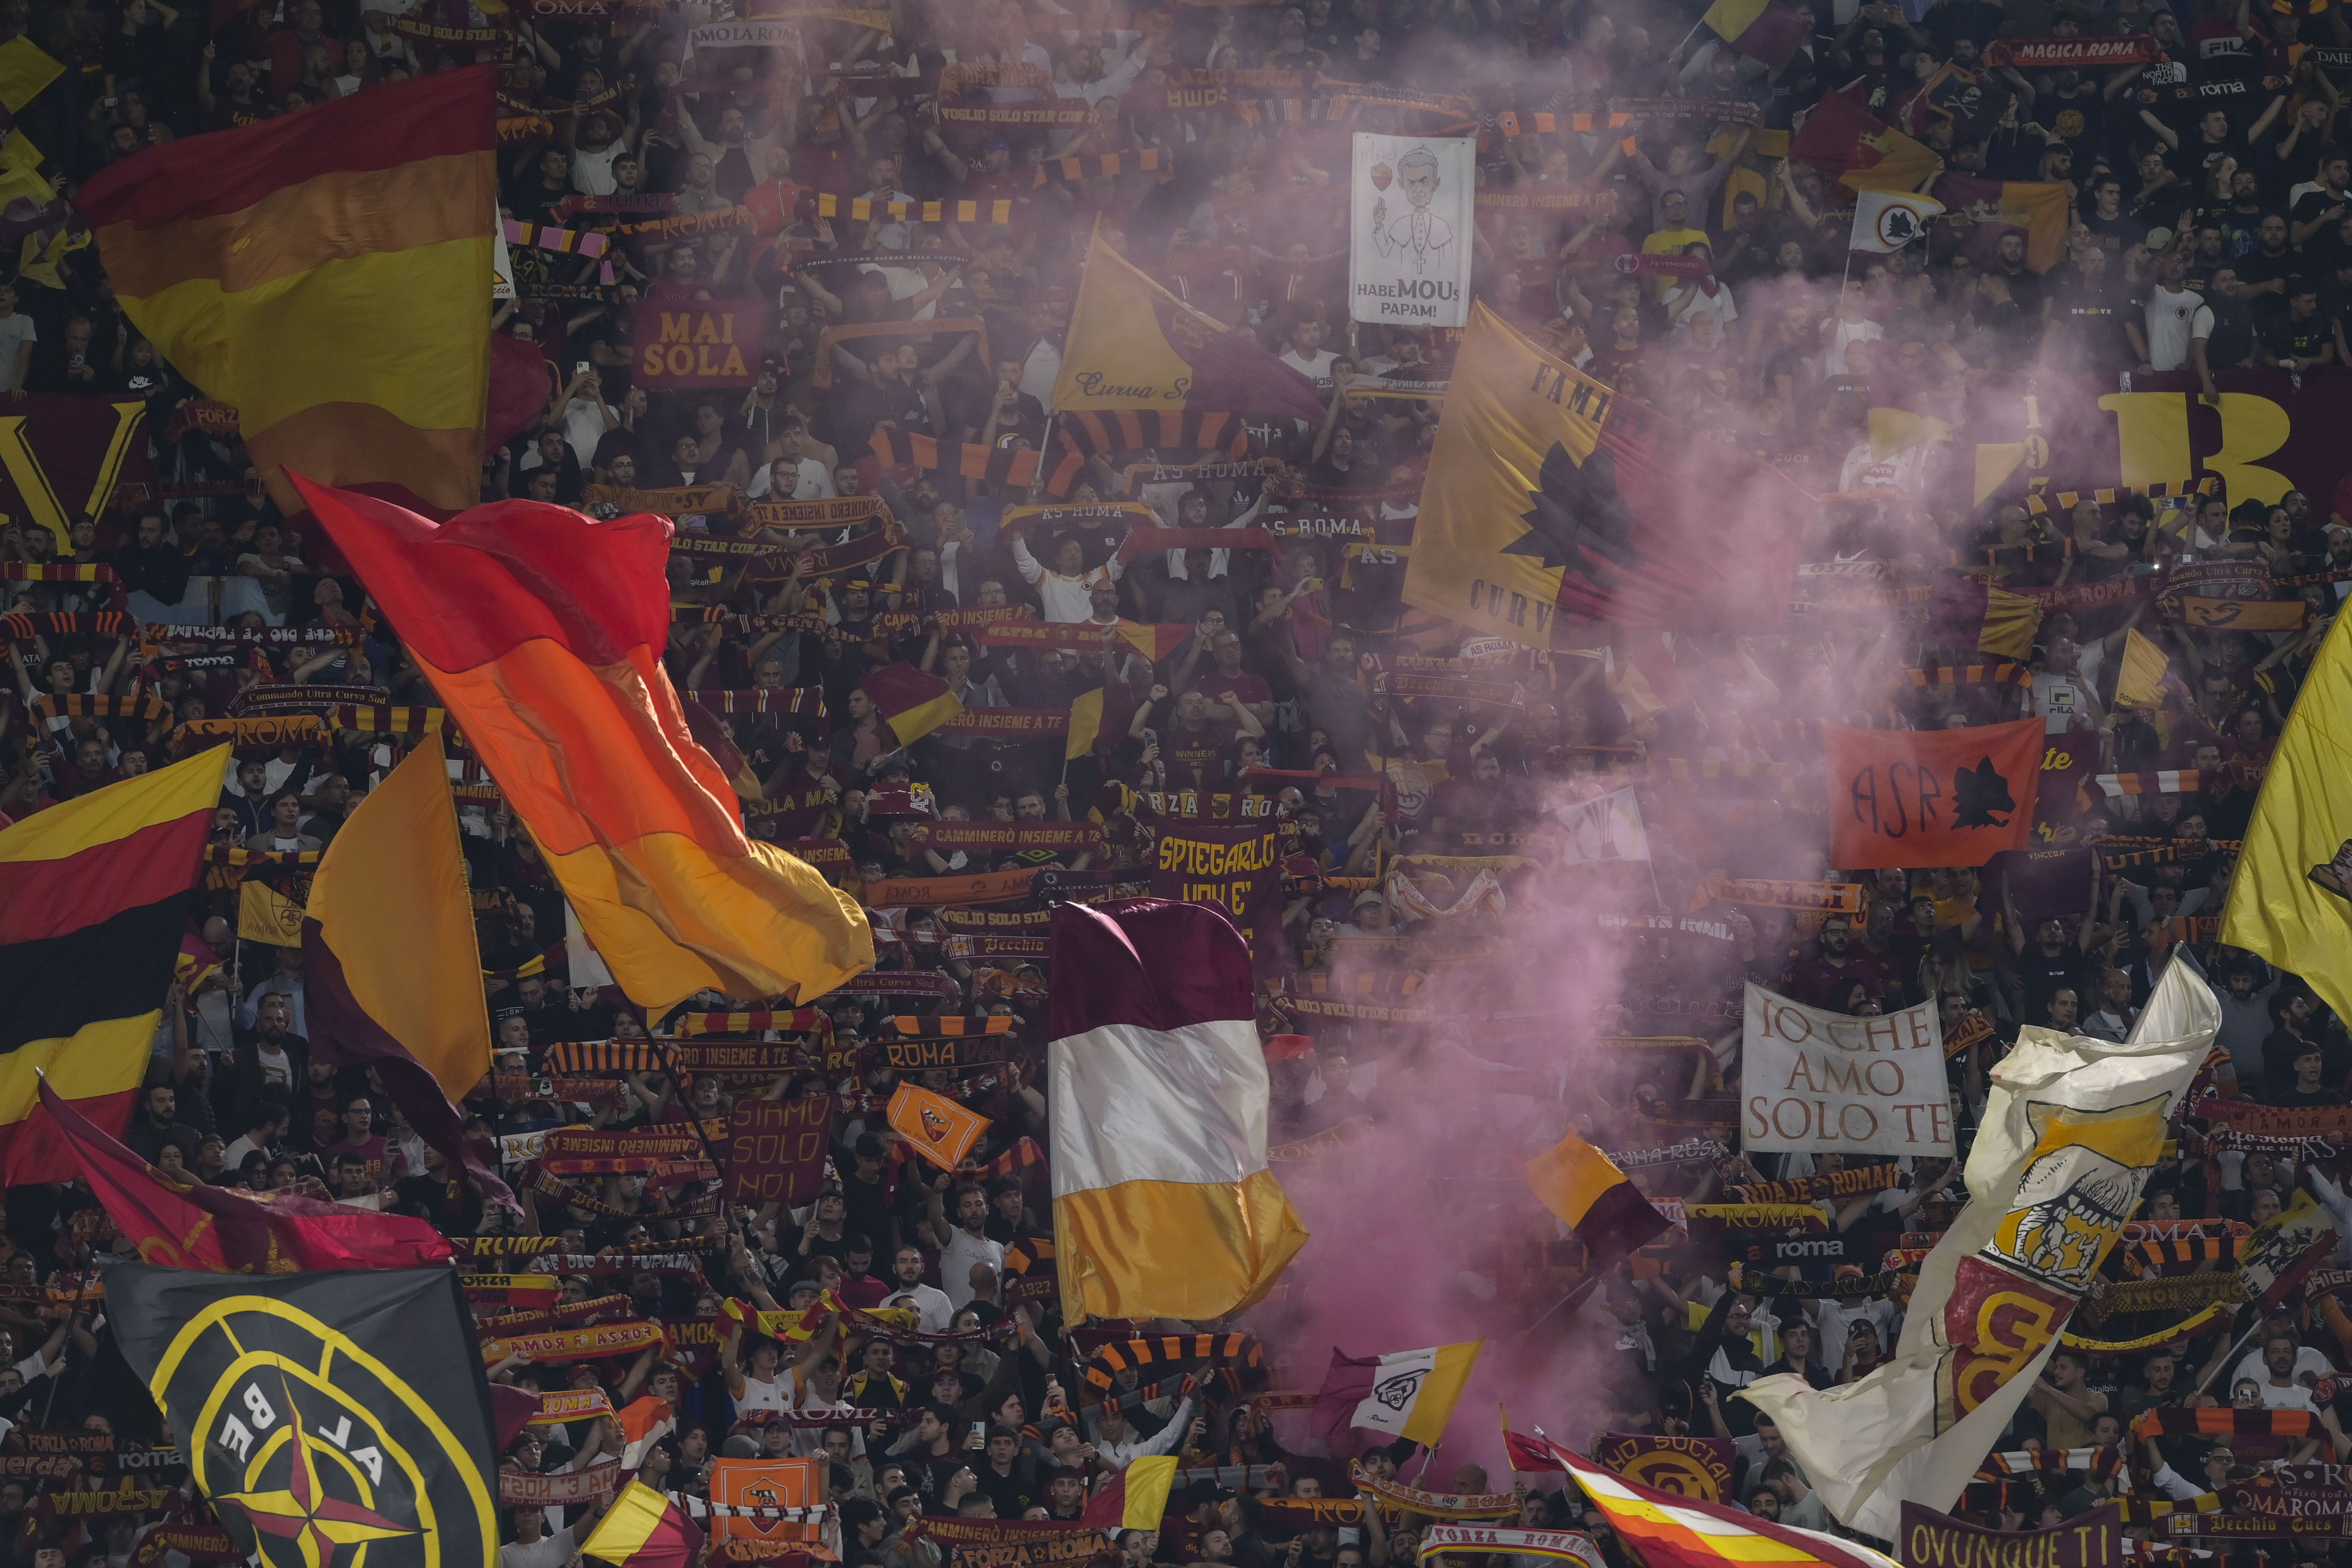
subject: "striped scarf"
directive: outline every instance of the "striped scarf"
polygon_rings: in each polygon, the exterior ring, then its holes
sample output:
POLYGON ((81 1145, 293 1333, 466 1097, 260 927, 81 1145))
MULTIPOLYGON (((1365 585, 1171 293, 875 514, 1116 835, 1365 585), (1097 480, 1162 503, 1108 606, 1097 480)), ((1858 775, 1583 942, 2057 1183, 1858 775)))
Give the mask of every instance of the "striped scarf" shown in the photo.
POLYGON ((1137 1338, 1106 1342, 1097 1348, 1080 1369, 1085 1382, 1106 1393, 1115 1385, 1116 1376, 1120 1371, 1185 1363, 1234 1365, 1254 1370, 1264 1367, 1263 1347, 1255 1336, 1248 1332, 1137 1338))
POLYGON ((1904 672, 1913 687, 1993 684, 2025 687, 2032 685, 2032 670, 2026 665, 2004 661, 1986 664, 1909 668, 1904 672))
POLYGON ((332 727, 361 732, 394 735, 418 735, 446 727, 446 710, 426 706, 408 706, 373 703, 338 705, 327 715, 332 727))
POLYGON ((830 1015, 817 1008, 803 1008, 791 1010, 766 1010, 726 1013, 708 1012, 679 1015, 673 1026, 678 1038, 692 1038, 709 1034, 755 1033, 771 1030, 791 1033, 831 1033, 830 1015))
POLYGON ((2135 1439, 2150 1436, 2274 1436, 2300 1440, 2320 1430, 2316 1415, 2308 1411, 2216 1407, 2191 1409, 2175 1406, 2159 1406, 2145 1411, 2131 1426, 2135 1439))
POLYGON ((1989 1454, 1977 1478, 1984 1480, 2042 1471, 2082 1471, 2101 1479, 2115 1476, 2121 1468, 2121 1455, 2116 1448, 2103 1446, 2055 1450, 1998 1451, 1989 1454))
POLYGON ((870 447, 879 460, 887 467, 909 467, 928 471, 953 473, 968 479, 1024 489, 1036 481, 1041 459, 1039 452, 940 440, 934 437, 888 428, 875 431, 870 447))
POLYGON ((1012 1034, 1017 1030, 1020 1020, 1009 1015, 963 1016, 958 1015, 894 1015, 882 1019, 883 1025, 902 1036, 944 1038, 1012 1034))
POLYGON ((1015 222, 1015 207, 1026 211, 1027 198, 1001 199, 991 201, 899 201, 877 202, 866 197, 847 198, 823 192, 816 196, 816 216, 824 218, 845 217, 860 222, 886 216, 889 221, 915 220, 931 224, 951 221, 961 224, 982 223, 1003 226, 1015 222))
POLYGON ((41 718, 73 717, 133 717, 151 720, 170 715, 170 707, 155 697, 76 694, 59 695, 52 694, 37 698, 31 707, 32 714, 41 718))
POLYGON ((696 690, 686 694, 710 712, 723 714, 756 714, 804 715, 820 720, 828 716, 823 690, 819 686, 770 689, 696 690))
POLYGON ((1037 168, 1033 186, 1043 186, 1055 180, 1074 184, 1093 178, 1114 178, 1131 171, 1156 174, 1163 184, 1173 178, 1172 158, 1158 148, 1144 148, 1129 153, 1116 153, 1047 160, 1037 168))
POLYGON ((2133 1278, 2176 1277, 2195 1272, 2200 1265, 2217 1265, 2225 1256, 2233 1262, 2241 1256, 2252 1227, 2235 1220, 2182 1221, 2182 1234, 2130 1239, 2131 1225, 2126 1226, 2125 1266, 2133 1278))

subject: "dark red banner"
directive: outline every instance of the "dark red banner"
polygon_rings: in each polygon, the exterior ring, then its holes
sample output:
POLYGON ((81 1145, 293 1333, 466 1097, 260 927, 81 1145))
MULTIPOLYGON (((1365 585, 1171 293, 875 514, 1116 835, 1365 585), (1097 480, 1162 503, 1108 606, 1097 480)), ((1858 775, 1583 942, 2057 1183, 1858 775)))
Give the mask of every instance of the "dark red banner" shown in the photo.
POLYGON ((768 323, 769 306, 760 300, 643 300, 635 308, 635 383, 653 388, 750 387, 756 378, 768 323))

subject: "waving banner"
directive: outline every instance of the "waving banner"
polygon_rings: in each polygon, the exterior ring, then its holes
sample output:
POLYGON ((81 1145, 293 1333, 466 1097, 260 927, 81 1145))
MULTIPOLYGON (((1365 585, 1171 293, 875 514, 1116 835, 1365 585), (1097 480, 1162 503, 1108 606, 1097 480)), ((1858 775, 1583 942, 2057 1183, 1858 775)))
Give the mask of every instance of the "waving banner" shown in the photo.
POLYGON ((2192 963, 2168 965, 2127 1042, 2117 1046, 2031 1026, 1992 1074, 1992 1089, 1966 1171, 1969 1201, 1926 1258, 1895 1357, 1862 1380, 1819 1393, 1790 1373, 1765 1377, 1739 1394, 1771 1415, 1831 1512, 1848 1526, 1891 1540, 1901 1532, 1900 1501, 1956 1502, 2054 1349, 2067 1321, 2118 1239, 2165 1142, 2168 1117, 2194 1077, 2221 1023, 2218 1002, 2192 963))
POLYGON ((1654 1490, 1696 1497, 1711 1502, 1721 1502, 1732 1489, 1735 1446, 1730 1439, 1604 1433, 1594 1456, 1601 1464, 1654 1490))

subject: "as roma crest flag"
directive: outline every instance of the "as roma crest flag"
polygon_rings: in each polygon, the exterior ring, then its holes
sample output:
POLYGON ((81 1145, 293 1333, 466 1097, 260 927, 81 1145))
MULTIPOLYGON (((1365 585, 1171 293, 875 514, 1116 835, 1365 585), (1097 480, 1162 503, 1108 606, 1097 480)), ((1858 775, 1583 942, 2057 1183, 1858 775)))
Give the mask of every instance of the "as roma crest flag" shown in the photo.
POLYGON ((908 1139, 919 1155, 943 1169, 951 1169, 961 1163, 990 1125, 989 1120, 941 1095, 902 1082, 894 1093, 886 1111, 887 1124, 908 1139))
POLYGON ((370 1568, 495 1568, 499 1553, 492 1421, 488 1385, 458 1277, 446 1268, 238 1276, 123 1263, 108 1274, 109 1314, 125 1360, 148 1386, 178 1436, 192 1475, 244 1554, 255 1554, 265 1568, 323 1568, 363 1547, 370 1568))
POLYGON ((2030 719, 2001 725, 1912 732, 1822 727, 1832 837, 1831 861, 1841 868, 1979 867, 2000 851, 2029 848, 2044 737, 2043 721, 2030 719))
POLYGON ((1817 507, 1807 492, 1768 465, 1704 438, 1585 376, 1481 308, 1473 309, 1424 483, 1402 596, 1407 604, 1530 647, 1559 647, 1564 616, 1651 626, 1706 624, 1724 629, 1778 628, 1785 625, 1800 532, 1817 507))

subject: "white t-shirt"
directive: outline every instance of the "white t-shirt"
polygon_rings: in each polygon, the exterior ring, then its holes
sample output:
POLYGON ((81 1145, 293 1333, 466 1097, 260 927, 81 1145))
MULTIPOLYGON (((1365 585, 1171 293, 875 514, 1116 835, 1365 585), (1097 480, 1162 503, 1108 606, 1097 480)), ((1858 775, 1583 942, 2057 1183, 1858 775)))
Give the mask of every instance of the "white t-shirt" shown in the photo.
POLYGON ((1119 574, 1115 563, 1100 565, 1076 575, 1065 574, 1040 564, 1028 548, 1025 539, 1016 534, 1013 546, 1013 562, 1022 577, 1038 589, 1046 622, 1069 624, 1087 621, 1092 617, 1091 590, 1097 582, 1116 581, 1119 574))
POLYGON ((835 494, 831 477, 824 465, 811 458, 803 458, 794 468, 786 458, 761 465, 747 486, 747 494, 752 499, 768 498, 796 500, 832 498, 835 494))
POLYGON ((945 1292, 952 1312, 959 1310, 971 1302, 973 1293, 969 1274, 973 1264, 985 1261, 1002 1273, 1004 1250, 1003 1243, 957 1228, 941 1250, 940 1268, 945 1292))
POLYGON ((1281 363, 1303 374, 1315 383, 1319 392, 1328 392, 1332 386, 1331 368, 1337 358, 1336 352, 1319 349, 1311 360, 1301 356, 1295 348, 1286 348, 1279 357, 1281 363))
POLYGON ((583 148, 573 148, 571 175, 573 189, 584 195, 602 195, 613 194, 618 186, 613 173, 613 165, 617 157, 629 150, 627 137, 617 136, 602 150, 593 151, 583 148))
POLYGON ((739 1415, 760 1411, 786 1411, 792 1409, 795 1391, 793 1375, 789 1368, 782 1368, 774 1381, 762 1380, 753 1376, 747 1370, 743 1374, 743 1390, 734 1400, 739 1415))
POLYGON ((263 1086, 278 1085, 290 1092, 295 1085, 290 1059, 283 1049, 257 1041, 256 1053, 263 1086))
MULTIPOLYGON (((2269 1373, 2259 1349, 2249 1351, 2241 1360, 2231 1373, 2230 1387, 2242 1380, 2253 1380, 2265 1385, 2265 1397, 2273 1393, 2284 1394, 2287 1391, 2268 1389, 2269 1373)), ((2306 1372, 2325 1379, 2332 1374, 2332 1368, 2325 1354, 2312 1346, 2305 1345, 2298 1348, 2292 1375, 2299 1380, 2306 1372)), ((2307 1408, 2304 1405, 2285 1406, 2273 1405, 2273 1408, 2285 1407, 2307 1408)))
POLYGON ((17 356, 20 348, 26 349, 37 342, 37 327, 32 319, 20 310, 0 318, 0 388, 13 384, 18 361, 17 356))
POLYGON ((562 1568, 574 1550, 572 1531, 569 1528, 542 1535, 539 1541, 527 1545, 518 1542, 509 1542, 500 1547, 500 1568, 562 1568))
POLYGON ((2068 732, 2075 714, 2088 711, 2083 703, 2087 689, 2077 679, 2044 671, 2033 676, 2031 690, 2033 713, 2045 718, 2045 732, 2053 735, 2068 732))
POLYGON ((1883 1298, 1859 1300, 1850 1305, 1828 1299, 1818 1303, 1814 1360, 1833 1370, 1843 1364, 1853 1324, 1869 1321, 1877 1334, 1877 1353, 1883 1360, 1895 1350, 1896 1311, 1893 1300, 1883 1298))
POLYGON ((1847 359, 1847 349, 1855 342, 1876 342, 1884 336, 1883 330, 1876 321, 1847 322, 1833 317, 1824 324, 1825 353, 1823 358, 1823 373, 1831 376, 1843 376, 1851 373, 1847 359))
POLYGON ((948 1296, 935 1287, 919 1282, 911 1287, 902 1287, 893 1291, 882 1303, 886 1308, 903 1305, 919 1312, 919 1331, 927 1333, 940 1333, 948 1331, 952 1320, 953 1310, 948 1296))
POLYGON ((2214 316, 2199 293, 2188 290, 2171 290, 2158 285, 2152 289, 2145 306, 2146 336, 2150 365, 2158 372, 2176 371, 2189 364, 2190 339, 2210 336, 2214 316))
POLYGON ((1690 286, 1667 299, 1666 309, 1674 325, 1673 340, 1678 343, 1688 342, 1690 318, 1696 314, 1713 314, 1718 325, 1718 342, 1738 315, 1730 289, 1719 282, 1714 296, 1708 296, 1691 280, 1690 286))
POLYGON ((596 401, 592 397, 576 397, 566 406, 563 422, 563 435, 577 461, 583 469, 590 466, 596 449, 606 429, 603 412, 596 401))

